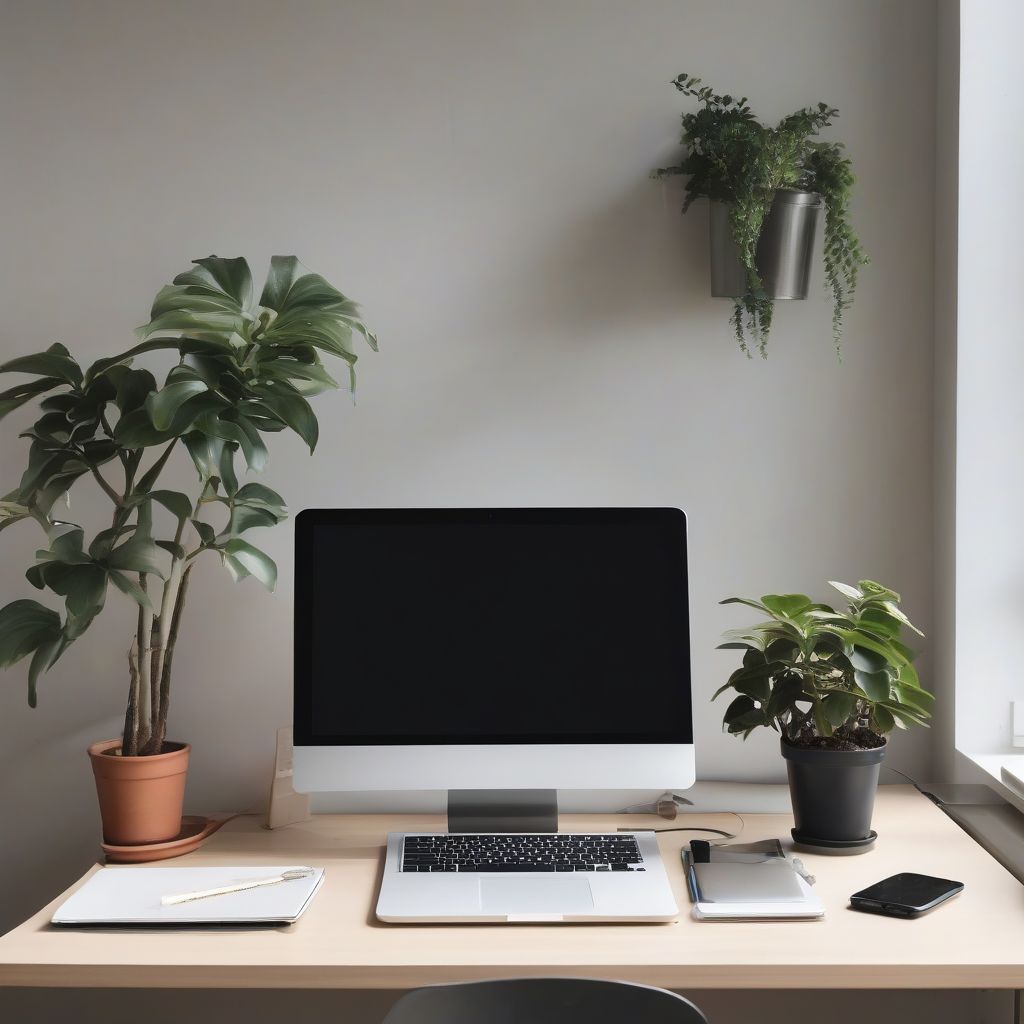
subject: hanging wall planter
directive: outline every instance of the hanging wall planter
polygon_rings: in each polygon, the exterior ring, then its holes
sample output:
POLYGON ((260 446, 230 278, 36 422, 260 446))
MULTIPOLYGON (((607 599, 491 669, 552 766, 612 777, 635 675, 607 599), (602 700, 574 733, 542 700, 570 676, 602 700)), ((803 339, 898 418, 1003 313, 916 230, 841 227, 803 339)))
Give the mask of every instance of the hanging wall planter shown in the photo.
MULTIPOLYGON (((776 193, 761 230, 756 249, 755 265, 768 299, 806 299, 808 294, 815 239, 823 202, 818 194, 789 189, 780 189, 776 193)), ((747 271, 742 262, 739 249, 733 237, 730 221, 730 204, 713 200, 710 204, 709 224, 711 296, 741 299, 747 291, 747 271)))
POLYGON ((765 357, 776 298, 806 298, 817 222, 825 210, 824 240, 822 255, 826 283, 833 297, 833 338, 838 354, 845 310, 851 305, 860 266, 868 261, 850 224, 849 207, 854 177, 841 143, 813 141, 821 129, 830 125, 839 112, 823 103, 794 112, 772 127, 759 123, 744 98, 720 95, 685 73, 674 80, 676 90, 702 103, 697 113, 684 113, 682 143, 688 149, 681 163, 655 171, 655 177, 687 175, 684 213, 699 196, 711 200, 710 218, 712 294, 735 300, 731 321, 741 349, 749 356, 751 340, 765 357))

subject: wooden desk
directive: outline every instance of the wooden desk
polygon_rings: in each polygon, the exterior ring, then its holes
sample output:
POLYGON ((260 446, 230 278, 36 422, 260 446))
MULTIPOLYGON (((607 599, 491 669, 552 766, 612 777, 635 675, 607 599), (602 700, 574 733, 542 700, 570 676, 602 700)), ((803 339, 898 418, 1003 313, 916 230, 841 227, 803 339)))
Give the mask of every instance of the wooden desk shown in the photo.
MULTIPOLYGON (((217 930, 57 929, 47 923, 60 898, 0 940, 0 986, 258 988, 405 988, 444 981, 527 975, 576 975, 632 980, 678 989, 897 988, 1024 988, 1024 887, 937 808, 911 787, 882 788, 873 821, 880 837, 874 852, 854 857, 803 856, 827 911, 821 922, 693 922, 678 854, 688 833, 662 834, 661 848, 682 914, 678 923, 661 925, 552 925, 401 926, 378 924, 374 912, 386 831, 441 828, 435 816, 326 816, 276 832, 266 832, 254 816, 235 819, 179 865, 309 863, 327 866, 325 883, 303 919, 291 927, 217 930), (912 921, 869 915, 847 910, 847 895, 898 870, 914 870, 965 881, 966 892, 932 914, 912 921)), ((785 815, 744 815, 743 841, 787 836, 792 821, 785 815)), ((566 815, 562 829, 586 831, 657 823, 651 818, 566 815)), ((693 823, 733 827, 731 815, 693 815, 693 823)))

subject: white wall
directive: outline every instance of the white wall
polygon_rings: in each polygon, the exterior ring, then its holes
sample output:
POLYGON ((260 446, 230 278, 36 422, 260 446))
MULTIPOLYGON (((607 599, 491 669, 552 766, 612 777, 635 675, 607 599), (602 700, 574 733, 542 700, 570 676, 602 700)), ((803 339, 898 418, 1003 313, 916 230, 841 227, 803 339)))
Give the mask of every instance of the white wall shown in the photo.
POLYGON ((1010 701, 1024 699, 1024 681, 1012 655, 1012 639, 1019 634, 1024 602, 1024 547, 1021 543, 1021 508, 1024 501, 1024 478, 1017 467, 1024 438, 1024 405, 1019 396, 1024 366, 1024 347, 1013 310, 1024 267, 1018 240, 1024 229, 1024 212, 1006 183, 1024 181, 1024 134, 1016 120, 1006 118, 1007 98, 1019 80, 1019 40, 1024 32, 1024 8, 1010 0, 975 0, 961 5, 960 157, 959 162, 959 291, 957 374, 956 583, 956 747, 964 752, 992 754, 1011 750, 1010 701))
POLYGON ((933 614, 930 647, 932 689, 937 698, 931 738, 933 778, 947 780, 957 775, 955 750, 956 584, 956 492, 957 310, 960 39, 960 0, 938 0, 936 11, 936 93, 934 277, 933 542, 933 614))
MULTIPOLYGON (((86 360, 128 345, 153 293, 194 256, 246 254, 260 271, 272 252, 293 252, 361 301, 383 347, 362 362, 358 407, 339 395, 320 400, 323 448, 311 462, 294 439, 280 437, 265 478, 296 507, 323 505, 679 504, 690 512, 696 728, 700 777, 782 779, 772 735, 741 741, 720 734, 721 707, 707 701, 734 661, 714 648, 720 631, 745 619, 715 603, 724 596, 799 589, 826 599, 825 579, 878 578, 902 591, 911 615, 930 628, 934 6, 929 2, 719 2, 575 0, 356 0, 322 3, 95 1, 6 5, 0 47, 3 355, 13 355, 62 340, 86 360), (683 69, 751 100, 768 119, 823 99, 843 112, 831 134, 846 141, 860 178, 853 216, 872 259, 850 316, 842 366, 831 351, 829 303, 818 272, 809 301, 779 305, 769 361, 745 361, 730 338, 727 304, 708 298, 705 211, 679 218, 681 187, 649 181, 649 169, 675 156, 681 101, 668 82, 683 69)), ((125 691, 130 609, 113 597, 106 616, 44 682, 38 710, 25 708, 22 669, 7 673, 0 696, 0 812, 17 824, 1 845, 1 926, 20 918, 67 882, 96 852, 97 824, 84 746, 116 731, 125 691)), ((188 800, 192 810, 245 809, 263 798, 275 726, 290 719, 290 526, 264 536, 284 572, 277 596, 230 582, 212 562, 195 579, 175 667, 172 732, 196 745, 188 800)), ((3 533, 2 600, 29 594, 21 573, 38 541, 28 525, 3 533)), ((928 772, 928 736, 898 736, 891 762, 918 775, 928 772)), ((16 484, 26 450, 8 428, 0 440, 0 479, 16 484)))

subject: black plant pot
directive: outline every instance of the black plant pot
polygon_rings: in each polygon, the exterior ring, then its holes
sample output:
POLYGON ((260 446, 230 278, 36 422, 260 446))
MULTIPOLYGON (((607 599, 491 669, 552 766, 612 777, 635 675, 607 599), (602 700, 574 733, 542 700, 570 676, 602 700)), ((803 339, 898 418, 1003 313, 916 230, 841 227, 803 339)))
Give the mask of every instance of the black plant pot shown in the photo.
POLYGON ((886 746, 866 750, 842 751, 797 747, 782 740, 781 745, 782 755, 786 760, 795 824, 794 837, 803 844, 854 850, 869 847, 875 838, 870 827, 881 763, 885 756, 886 746))

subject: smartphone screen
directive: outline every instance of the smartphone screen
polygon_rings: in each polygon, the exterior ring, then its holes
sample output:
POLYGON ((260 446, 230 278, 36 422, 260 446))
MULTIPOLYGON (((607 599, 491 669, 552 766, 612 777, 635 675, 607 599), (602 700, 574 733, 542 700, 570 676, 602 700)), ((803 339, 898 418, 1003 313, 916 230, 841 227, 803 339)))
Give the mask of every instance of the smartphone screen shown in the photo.
POLYGON ((896 906, 918 911, 927 909, 946 898, 962 890, 964 886, 961 882, 914 873, 899 873, 854 894, 851 898, 852 902, 864 901, 869 903, 896 906))

